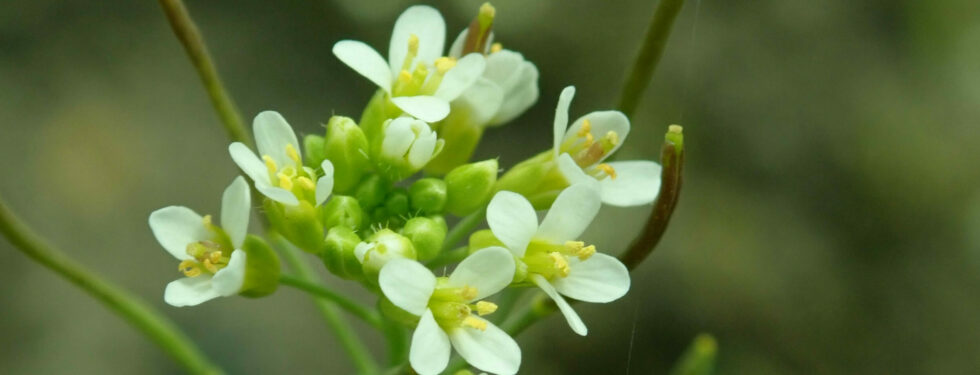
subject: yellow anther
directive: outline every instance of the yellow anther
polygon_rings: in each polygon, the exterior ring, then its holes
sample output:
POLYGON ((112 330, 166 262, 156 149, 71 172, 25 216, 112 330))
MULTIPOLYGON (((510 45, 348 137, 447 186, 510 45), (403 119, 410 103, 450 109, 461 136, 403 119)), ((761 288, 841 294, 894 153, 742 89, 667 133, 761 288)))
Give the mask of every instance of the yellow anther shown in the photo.
POLYGON ((203 267, 211 273, 215 273, 219 270, 218 269, 215 264, 212 263, 210 259, 205 259, 203 262, 203 267))
POLYGON ((287 144, 286 147, 286 152, 288 157, 292 160, 298 164, 301 163, 301 159, 299 154, 295 147, 291 144, 287 144))
POLYGON ((464 300, 471 300, 476 298, 478 294, 478 292, 476 288, 469 286, 465 286, 460 289, 459 294, 464 300))
POLYGON ((585 245, 586 244, 582 241, 566 241, 564 245, 570 250, 574 253, 582 249, 585 245))
POLYGON ((553 265, 559 272, 559 273, 563 278, 569 275, 570 271, 569 262, 568 264, 567 258, 558 252, 552 252, 548 255, 552 259, 553 265))
POLYGON ((308 190, 314 190, 315 188, 315 184, 310 178, 303 176, 299 176, 296 180, 299 185, 301 189, 308 190))
POLYGON ((604 146, 608 145, 609 146, 611 147, 616 145, 619 143, 618 134, 613 131, 609 131, 603 136, 602 141, 604 146))
POLYGON ((497 305, 491 302, 481 301, 476 302, 476 309, 479 315, 482 316, 490 314, 496 311, 498 307, 497 305))
POLYGON ((588 119, 584 119, 581 127, 577 133, 577 136, 582 137, 586 136, 586 135, 591 133, 591 123, 588 119))
POLYGON ((483 331, 485 331, 487 327, 487 323, 486 321, 473 316, 467 316, 462 322, 463 326, 474 328, 483 331))
POLYGON ((406 84, 411 82, 412 78, 412 74, 407 70, 403 70, 399 73, 398 80, 401 82, 406 83, 406 84))
POLYGON ((268 155, 263 155, 262 158, 265 164, 269 174, 271 176, 275 175, 278 170, 278 167, 274 160, 268 155))
POLYGON ((279 173, 278 176, 279 184, 278 186, 284 189, 288 190, 292 190, 293 186, 293 182, 291 178, 283 173, 279 173))
POLYGON ((198 267, 196 262, 192 260, 184 260, 178 265, 178 270, 188 277, 195 277, 201 274, 201 270, 198 267))
POLYGON ((485 22, 488 23, 492 21, 495 16, 495 7, 488 2, 484 2, 486 3, 482 4, 479 10, 478 18, 480 19, 481 23, 485 22))
POLYGON ((584 147, 590 147, 593 143, 594 145, 594 136, 590 133, 586 133, 585 136, 585 140, 583 146, 584 147))
POLYGON ((202 218, 202 222, 204 226, 211 226, 213 222, 212 217, 211 215, 206 215, 202 218))
POLYGON ((452 58, 446 57, 439 57, 434 63, 437 69, 438 74, 443 75, 449 70, 453 68, 456 64, 456 60, 452 58))
POLYGON ((491 45, 490 52, 491 53, 493 53, 500 52, 503 48, 501 43, 494 43, 491 45))
POLYGON ((214 251, 209 254, 208 258, 211 262, 213 264, 217 264, 221 262, 222 257, 223 253, 220 251, 214 251))
POLYGON ((417 35, 412 33, 409 37, 408 44, 408 48, 409 54, 415 55, 418 53, 419 45, 419 39, 417 35))
POLYGON ((611 179, 616 179, 617 175, 615 170, 611 165, 604 163, 597 165, 597 168, 602 171, 606 173, 611 179))
POLYGON ((577 253, 578 258, 583 261, 588 259, 593 255, 596 253, 596 249, 594 245, 589 245, 591 246, 584 247, 580 249, 577 253))

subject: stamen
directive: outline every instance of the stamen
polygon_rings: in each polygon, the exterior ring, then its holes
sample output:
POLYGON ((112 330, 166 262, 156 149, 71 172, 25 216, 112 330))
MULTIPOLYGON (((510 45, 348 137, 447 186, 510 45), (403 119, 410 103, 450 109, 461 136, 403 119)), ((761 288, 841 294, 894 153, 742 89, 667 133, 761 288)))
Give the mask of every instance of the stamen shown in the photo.
POLYGON ((291 144, 287 144, 286 147, 286 152, 288 157, 292 160, 298 164, 301 163, 301 159, 299 154, 295 147, 291 144))
POLYGON ((207 227, 212 225, 213 221, 212 220, 212 216, 210 215, 205 215, 202 219, 203 225, 207 227))
POLYGON ((471 300, 475 298, 478 294, 478 292, 476 288, 469 286, 465 286, 460 289, 459 294, 464 300, 471 300))
POLYGON ((487 322, 481 319, 472 316, 468 316, 462 321, 462 325, 480 330, 485 331, 487 327, 487 322))
POLYGON ((265 163, 267 169, 270 176, 274 176, 278 170, 278 167, 273 159, 268 155, 263 155, 262 158, 265 163))
POLYGON ((494 43, 491 45, 490 52, 491 53, 493 53, 500 52, 503 48, 501 43, 494 43))
POLYGON ((617 175, 615 170, 611 165, 604 163, 600 163, 602 164, 597 165, 597 168, 602 171, 606 173, 611 179, 616 179, 617 175))
POLYGON ((603 147, 603 152, 608 152, 612 150, 619 142, 618 135, 615 131, 609 131, 604 135, 600 141, 603 147))
POLYGON ((306 190, 314 190, 315 188, 315 184, 310 178, 303 176, 297 178, 297 182, 300 186, 301 189, 306 190))
POLYGON ((208 258, 211 262, 212 264, 216 264, 220 263, 222 259, 222 255, 223 255, 221 251, 214 251, 209 254, 208 258))
POLYGON ((201 271, 194 260, 184 260, 178 265, 178 270, 188 277, 195 277, 200 275, 201 271))
POLYGON ((548 256, 552 259, 553 265, 559 272, 562 277, 568 276, 570 272, 570 268, 567 259, 563 255, 558 252, 551 252, 548 256))
POLYGON ((407 70, 403 70, 399 73, 398 80, 400 82, 406 84, 410 83, 412 79, 412 74, 407 70))
POLYGON ((279 183, 279 187, 280 187, 287 190, 292 190, 293 186, 293 184, 292 179, 288 176, 282 173, 279 173, 277 177, 278 177, 279 183))
POLYGON ((577 133, 577 136, 582 137, 586 136, 586 134, 590 134, 591 132, 591 123, 588 119, 584 119, 582 125, 580 129, 577 133))
POLYGON ((496 311, 498 307, 497 305, 491 302, 481 301, 476 302, 476 310, 480 316, 484 316, 492 313, 496 311))
POLYGON ((403 63, 402 67, 402 71, 407 71, 411 69, 412 64, 417 56, 418 51, 419 47, 419 39, 417 35, 411 34, 408 41, 408 52, 403 63))
POLYGON ((596 249, 594 245, 590 245, 579 250, 577 254, 578 258, 583 261, 588 259, 593 255, 596 253, 596 249))
POLYGON ((204 259, 203 264, 204 268, 207 270, 212 274, 217 272, 218 268, 212 263, 210 259, 204 259))
POLYGON ((442 75, 452 68, 456 65, 456 60, 452 58, 446 57, 439 57, 434 63, 437 69, 438 74, 442 75))

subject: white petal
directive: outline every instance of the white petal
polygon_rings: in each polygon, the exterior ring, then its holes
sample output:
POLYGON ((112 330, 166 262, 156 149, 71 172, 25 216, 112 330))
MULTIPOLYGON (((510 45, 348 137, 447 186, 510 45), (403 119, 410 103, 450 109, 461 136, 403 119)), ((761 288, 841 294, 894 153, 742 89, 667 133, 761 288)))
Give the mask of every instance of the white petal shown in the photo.
POLYGON ((229 153, 233 160, 245 174, 249 176, 257 185, 261 183, 268 185, 271 181, 267 168, 262 160, 245 145, 239 142, 236 142, 229 145, 229 153))
POLYGON ((457 267, 449 277, 449 285, 456 287, 470 286, 476 288, 477 294, 473 301, 482 299, 494 294, 505 288, 513 279, 515 271, 515 263, 513 255, 506 249, 499 247, 482 249, 466 257, 457 267))
POLYGON ((568 113, 570 105, 575 93, 575 86, 569 86, 564 89, 560 95, 558 103, 555 111, 553 139, 553 147, 554 157, 558 156, 562 140, 565 135, 569 117, 568 113))
POLYGON ((592 184, 597 185, 598 181, 593 177, 585 173, 575 162, 568 153, 562 153, 558 158, 558 165, 559 169, 570 185, 579 184, 592 184))
POLYGON ((408 117, 399 117, 387 123, 385 127, 384 136, 382 143, 382 153, 388 157, 399 158, 405 156, 415 139, 415 135, 412 130, 411 125, 414 120, 408 117))
POLYGON ((560 244, 566 241, 577 239, 591 223, 601 207, 601 202, 599 194, 593 184, 574 184, 562 191, 555 200, 547 214, 541 223, 536 236, 560 244))
POLYGON ((387 262, 379 274, 379 284, 386 297, 395 305, 412 314, 421 315, 426 311, 428 302, 434 290, 436 282, 435 277, 429 269, 415 261, 402 258, 395 258, 387 262))
POLYGON ((500 109, 490 124, 491 126, 503 124, 509 122, 518 116, 523 113, 535 103, 539 97, 538 79, 539 73, 535 65, 529 62, 525 62, 524 66, 521 70, 519 79, 515 87, 506 94, 506 98, 502 104, 500 109))
POLYGON ((332 164, 329 160, 324 160, 321 164, 321 168, 324 174, 317 181, 315 191, 316 206, 321 205, 330 195, 332 191, 334 183, 334 168, 332 164))
POLYGON ((392 97, 391 100, 396 106, 411 116, 430 123, 439 121, 443 119, 448 115, 450 110, 449 103, 442 99, 432 96, 412 96, 410 97, 392 97))
POLYGON ((464 106, 465 110, 470 121, 474 124, 482 125, 490 123, 498 114, 505 99, 505 94, 503 89, 495 83, 485 78, 479 78, 465 91, 456 100, 453 105, 459 105, 464 106))
POLYGON ((336 43, 333 47, 332 51, 337 58, 357 72, 387 92, 390 92, 390 87, 393 77, 387 63, 379 53, 363 42, 350 40, 344 40, 336 43))
POLYGON ((658 195, 661 183, 661 166, 653 161, 637 160, 635 161, 621 161, 608 163, 616 172, 617 178, 606 178, 599 181, 601 192, 602 201, 607 204, 624 207, 644 205, 653 202, 658 195))
POLYGON ((530 202, 522 196, 516 193, 508 191, 499 191, 492 199, 487 208, 487 222, 493 234, 503 243, 518 257, 523 257, 529 242, 538 229, 536 212, 530 202))
POLYGON ((447 56, 454 58, 459 58, 462 54, 463 45, 465 42, 468 32, 468 28, 464 28, 463 30, 457 37, 452 44, 448 52, 447 56))
POLYGON ((451 343, 458 353, 471 365, 481 370, 497 374, 503 374, 507 375, 516 374, 520 366, 521 360, 521 351, 517 343, 505 332, 490 322, 486 321, 487 326, 485 331, 469 327, 461 327, 451 330, 449 335, 451 343))
POLYGON ((413 334, 410 350, 410 363, 413 369, 420 375, 439 374, 446 368, 451 353, 449 337, 442 329, 435 320, 431 311, 426 309, 421 318, 413 334))
POLYGON ((426 131, 422 132, 416 139, 411 148, 407 156, 409 164, 417 168, 421 168, 431 160, 436 147, 437 139, 436 133, 428 129, 428 125, 426 125, 426 131))
POLYGON ((180 206, 170 206, 153 211, 149 218, 149 224, 156 239, 171 255, 180 260, 193 259, 186 252, 187 244, 211 239, 211 234, 203 224, 203 218, 198 214, 189 208, 180 206))
MULTIPOLYGON (((445 23, 439 12, 431 6, 411 6, 403 12, 396 21, 389 44, 388 63, 393 77, 398 75, 402 68, 408 49, 408 40, 413 33, 419 40, 419 49, 416 61, 431 64, 436 59, 442 56, 445 40, 445 23)), ((409 69, 414 69, 414 63, 409 69)))
POLYGON ((236 294, 240 291, 244 283, 246 272, 247 258, 246 254, 243 250, 237 249, 232 252, 226 267, 216 272, 212 280, 213 289, 222 296, 228 296, 236 294))
POLYGON ((447 101, 451 101, 455 99, 475 82, 482 74, 486 66, 484 57, 478 53, 471 53, 458 60, 456 65, 447 72, 444 77, 434 95, 447 101))
POLYGON ((569 127, 564 136, 563 141, 575 136, 580 129, 585 119, 590 120, 591 132, 597 141, 610 131, 615 132, 618 136, 618 142, 600 161, 604 159, 618 150, 626 139, 630 129, 630 124, 628 119, 622 112, 616 111, 596 111, 583 116, 578 119, 569 127))
POLYGON ((243 177, 237 176, 234 180, 225 190, 222 197, 221 226, 231 239, 232 245, 239 249, 247 235, 251 205, 250 189, 247 183, 243 177))
POLYGON ((299 154, 300 147, 297 138, 293 130, 287 122, 278 112, 272 111, 263 111, 257 115, 253 121, 253 131, 255 135, 255 140, 260 156, 269 155, 278 165, 281 168, 287 165, 294 165, 293 160, 288 157, 286 150, 288 145, 292 145, 299 154))
POLYGON ((192 278, 183 278, 169 283, 166 288, 164 298, 165 302, 175 307, 194 306, 220 296, 212 287, 210 277, 208 276, 200 276, 192 278))
POLYGON ((545 278, 537 274, 531 274, 530 279, 550 297, 553 299, 566 319, 567 322, 574 332, 582 336, 587 335, 587 328, 578 315, 568 303, 545 278))
POLYGON ((287 190, 267 184, 256 183, 255 185, 257 190, 268 198, 289 206, 294 206, 299 204, 299 201, 291 191, 287 190))
POLYGON ((355 257, 357 258, 360 263, 364 263, 365 258, 367 253, 375 247, 371 244, 366 242, 361 242, 355 246, 354 253, 355 257))
POLYGON ((602 253, 597 253, 584 261, 578 262, 574 260, 570 265, 571 269, 567 277, 554 279, 553 284, 557 291, 564 295, 584 302, 601 303, 611 302, 625 295, 630 286, 630 279, 628 269, 616 258, 602 253))
POLYGON ((520 70, 523 65, 524 59, 521 54, 510 50, 501 50, 486 57, 486 67, 482 77, 489 79, 502 87, 508 92, 515 87, 520 78, 520 70))

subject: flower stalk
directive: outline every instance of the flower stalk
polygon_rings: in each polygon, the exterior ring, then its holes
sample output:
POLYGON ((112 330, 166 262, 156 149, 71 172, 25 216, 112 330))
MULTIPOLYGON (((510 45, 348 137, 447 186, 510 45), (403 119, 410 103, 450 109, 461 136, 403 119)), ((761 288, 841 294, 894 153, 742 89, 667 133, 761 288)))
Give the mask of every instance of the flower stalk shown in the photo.
POLYGON ((684 0, 661 0, 658 5, 648 29, 643 43, 621 93, 618 109, 629 117, 633 115, 641 97, 649 85, 656 67, 660 61, 667 44, 673 24, 683 5, 684 0))

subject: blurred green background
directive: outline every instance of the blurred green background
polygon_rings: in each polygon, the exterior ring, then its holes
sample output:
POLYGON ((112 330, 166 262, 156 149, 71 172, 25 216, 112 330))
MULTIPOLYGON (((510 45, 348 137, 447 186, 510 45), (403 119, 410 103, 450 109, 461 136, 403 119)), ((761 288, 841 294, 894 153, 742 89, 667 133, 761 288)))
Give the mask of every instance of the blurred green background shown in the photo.
MULTIPOLYGON (((664 373, 698 332, 713 332, 720 345, 718 371, 725 374, 866 373, 955 374, 980 370, 980 169, 975 166, 980 144, 980 3, 974 0, 897 1, 687 1, 663 60, 633 122, 633 131, 619 159, 655 158, 668 123, 684 124, 688 149, 685 186, 675 217, 660 248, 635 273, 629 296, 610 304, 577 306, 591 330, 587 339, 575 336, 557 316, 521 335, 525 374, 664 373)), ((155 242, 146 223, 150 211, 174 203, 217 214, 221 191, 238 171, 227 155, 225 135, 190 64, 155 1, 32 1, 4 1, 0 14, 0 191, 20 215, 74 258, 132 290, 178 322, 208 353, 231 373, 350 373, 351 368, 305 296, 287 288, 265 299, 223 298, 195 308, 173 308, 162 303, 163 286, 178 275, 175 262, 155 242)), ((228 87, 247 119, 264 109, 278 109, 301 134, 317 133, 332 114, 358 115, 374 87, 331 56, 331 44, 346 37, 365 41, 385 53, 393 20, 411 1, 189 1, 228 87)), ((539 104, 511 125, 487 133, 477 157, 498 157, 505 168, 549 146, 554 105, 562 86, 577 85, 572 117, 612 107, 656 2, 635 0, 613 2, 497 0, 496 39, 536 63, 541 72, 539 104)), ((160 350, 83 293, 0 241, 0 374, 174 373, 180 371, 160 350)), ((648 209, 604 208, 586 237, 603 251, 619 253, 639 231, 648 209)), ((453 36, 475 14, 479 0, 437 2, 453 36)), ((352 284, 329 278, 331 284, 370 300, 352 284)), ((380 354, 380 341, 366 327, 358 326, 380 354)))

